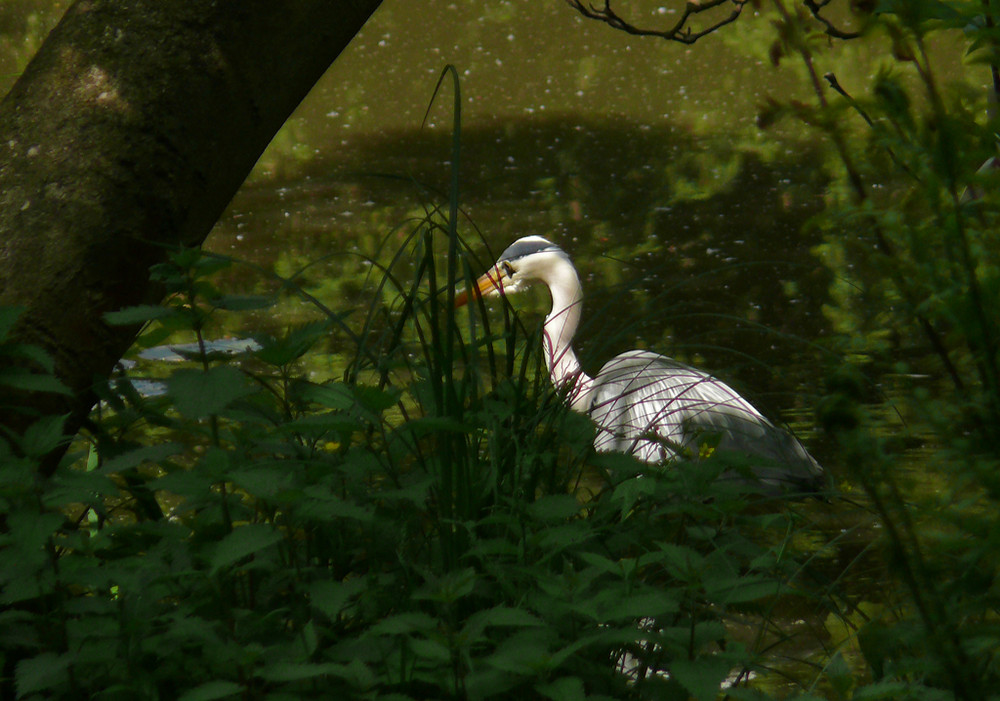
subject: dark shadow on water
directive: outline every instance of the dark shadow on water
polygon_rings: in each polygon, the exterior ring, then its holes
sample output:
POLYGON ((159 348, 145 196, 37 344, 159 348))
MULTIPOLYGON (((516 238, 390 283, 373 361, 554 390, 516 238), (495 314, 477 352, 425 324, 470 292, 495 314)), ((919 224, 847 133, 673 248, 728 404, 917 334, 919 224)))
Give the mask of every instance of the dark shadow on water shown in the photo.
MULTIPOLYGON (((588 296, 578 343, 587 370, 594 371, 614 354, 639 345, 699 365, 729 380, 771 415, 794 406, 816 390, 821 368, 813 342, 828 331, 821 311, 830 279, 809 250, 820 241, 805 223, 822 209, 826 180, 816 165, 821 159, 815 144, 789 141, 777 156, 761 157, 750 143, 742 144, 725 134, 715 138, 696 137, 668 124, 652 127, 623 120, 584 120, 566 115, 462 128, 461 199, 464 232, 485 262, 517 237, 536 233, 553 239, 574 258, 588 296), (486 244, 475 244, 480 232, 486 244)), ((254 222, 240 254, 261 263, 293 248, 302 260, 314 260, 355 247, 370 254, 388 237, 379 259, 389 260, 406 227, 394 239, 390 232, 423 204, 443 204, 449 175, 450 133, 440 129, 392 132, 346 140, 339 149, 305 165, 300 177, 288 182, 258 182, 243 189, 215 236, 224 240, 235 235, 234 221, 254 222)), ((526 305, 540 312, 542 304, 526 305)))

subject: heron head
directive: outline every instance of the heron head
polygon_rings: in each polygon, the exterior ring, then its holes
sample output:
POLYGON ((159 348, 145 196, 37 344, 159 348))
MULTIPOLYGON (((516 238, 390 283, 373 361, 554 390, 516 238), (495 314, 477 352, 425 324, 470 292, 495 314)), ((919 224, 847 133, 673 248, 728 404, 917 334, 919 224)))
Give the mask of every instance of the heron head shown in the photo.
MULTIPOLYGON (((552 268, 556 258, 568 261, 568 257, 558 246, 539 236, 528 236, 517 240, 505 249, 491 269, 474 283, 471 289, 473 294, 478 297, 505 295, 518 292, 526 288, 533 280, 546 280, 546 272, 552 268)), ((468 296, 464 291, 456 296, 456 306, 461 306, 468 302, 468 296)))

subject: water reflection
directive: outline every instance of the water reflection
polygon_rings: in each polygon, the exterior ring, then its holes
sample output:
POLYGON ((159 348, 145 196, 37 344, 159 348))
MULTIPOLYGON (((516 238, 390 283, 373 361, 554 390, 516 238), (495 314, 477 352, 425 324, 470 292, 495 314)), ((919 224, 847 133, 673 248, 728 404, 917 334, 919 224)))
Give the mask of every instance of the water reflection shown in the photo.
MULTIPOLYGON (((536 232, 559 242, 577 261, 589 300, 579 343, 584 363, 592 371, 610 356, 632 347, 648 347, 719 372, 773 414, 796 405, 816 387, 816 352, 811 343, 828 329, 820 310, 825 299, 828 277, 809 251, 819 238, 802 225, 821 209, 825 179, 814 166, 817 155, 813 145, 790 141, 780 157, 765 158, 726 139, 699 137, 670 125, 655 127, 629 120, 584 119, 574 114, 465 127, 462 132, 461 201, 465 236, 484 239, 479 248, 483 266, 513 239, 536 232)), ((340 149, 304 165, 297 179, 256 181, 243 189, 209 241, 212 248, 290 273, 309 266, 300 278, 334 308, 365 307, 368 296, 360 273, 365 255, 387 263, 410 231, 408 219, 422 214, 424 205, 446 201, 451 136, 443 130, 394 130, 346 140, 340 149)))

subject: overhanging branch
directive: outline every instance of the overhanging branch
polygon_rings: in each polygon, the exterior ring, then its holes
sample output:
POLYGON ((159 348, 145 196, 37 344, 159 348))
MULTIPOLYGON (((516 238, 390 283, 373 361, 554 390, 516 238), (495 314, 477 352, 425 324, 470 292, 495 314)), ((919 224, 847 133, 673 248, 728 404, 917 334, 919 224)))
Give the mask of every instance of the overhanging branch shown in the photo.
MULTIPOLYGON (((602 5, 583 0, 565 0, 568 4, 585 17, 603 22, 613 28, 636 36, 652 36, 691 45, 699 39, 738 19, 745 5, 753 0, 688 0, 679 18, 670 26, 662 29, 641 27, 626 19, 611 7, 611 0, 604 0, 602 5), (729 6, 731 11, 723 15, 721 10, 710 15, 710 19, 704 27, 696 31, 689 24, 693 17, 722 7, 729 6)), ((822 14, 832 0, 802 0, 802 4, 814 19, 822 25, 824 33, 834 38, 845 40, 858 38, 862 32, 842 29, 822 14)))
POLYGON ((738 19, 744 6, 751 0, 688 0, 680 17, 670 27, 663 29, 642 28, 630 22, 615 12, 611 6, 611 0, 604 0, 603 7, 579 0, 565 0, 569 5, 588 18, 604 22, 613 28, 638 36, 654 36, 691 45, 702 37, 738 19), (688 23, 693 16, 718 8, 725 5, 731 6, 730 12, 714 19, 705 27, 697 31, 691 28, 688 23))
POLYGON ((822 11, 831 0, 803 0, 804 6, 809 10, 813 17, 825 27, 824 31, 828 35, 832 37, 845 40, 860 37, 860 32, 843 30, 838 28, 829 20, 821 15, 822 11))

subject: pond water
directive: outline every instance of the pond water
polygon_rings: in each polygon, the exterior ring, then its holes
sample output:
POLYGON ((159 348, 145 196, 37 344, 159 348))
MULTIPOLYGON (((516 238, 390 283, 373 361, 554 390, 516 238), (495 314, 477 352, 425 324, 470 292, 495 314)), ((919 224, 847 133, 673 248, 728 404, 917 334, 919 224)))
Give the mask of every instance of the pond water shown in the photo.
MULTIPOLYGON (((691 47, 629 36, 581 19, 561 3, 491 3, 458 2, 429 8, 388 1, 285 126, 208 240, 210 249, 300 276, 309 289, 333 309, 365 308, 377 280, 365 258, 388 264, 428 207, 447 205, 452 122, 450 80, 428 109, 444 64, 454 64, 462 80, 461 232, 485 267, 512 240, 531 233, 549 237, 573 256, 587 294, 577 345, 585 369, 592 373, 613 355, 634 347, 649 348, 708 369, 731 383, 770 416, 793 427, 812 452, 836 476, 840 471, 835 452, 814 428, 813 410, 833 358, 824 348, 831 275, 812 252, 822 236, 809 222, 825 205, 832 173, 840 173, 821 139, 786 123, 763 136, 755 124, 759 105, 769 93, 814 99, 796 65, 771 66, 766 57, 771 28, 766 18, 754 18, 691 47)), ((834 508, 811 504, 824 543, 838 543, 821 557, 832 581, 851 570, 843 585, 861 600, 881 600, 886 574, 881 560, 864 556, 879 533, 869 511, 840 503, 834 508)), ((790 610, 783 616, 789 659, 805 660, 830 638, 826 613, 790 610)), ((850 46, 829 66, 850 89, 861 90, 878 66, 872 46, 850 46)), ((547 297, 541 292, 518 304, 530 328, 547 310, 547 297)), ((292 308, 282 318, 257 320, 264 325, 301 321, 292 308)), ((956 57, 942 50, 945 71, 962 73, 956 57)), ((235 336, 255 330, 230 329, 235 336)))
MULTIPOLYGON (((578 342, 586 369, 594 370, 613 354, 632 347, 650 348, 701 365, 731 381, 772 416, 805 416, 825 365, 818 341, 829 331, 822 313, 830 277, 811 252, 820 235, 805 224, 822 209, 829 177, 824 143, 789 122, 764 135, 754 121, 768 94, 812 100, 811 89, 793 60, 774 67, 767 57, 773 38, 772 18, 748 6, 739 22, 690 46, 627 34, 583 18, 565 3, 518 0, 421 4, 387 0, 284 126, 207 241, 207 248, 281 272, 312 265, 304 278, 332 308, 364 304, 365 256, 386 264, 398 249, 413 213, 444 202, 449 176, 452 88, 447 80, 436 100, 432 97, 444 65, 454 65, 462 83, 461 207, 466 240, 478 240, 482 264, 520 235, 541 234, 563 246, 580 270, 588 300, 578 342)), ((17 0, 0 12, 0 76, 9 85, 67 4, 17 0)), ((861 91, 877 66, 878 44, 848 44, 831 56, 829 66, 847 88, 861 91)), ((638 24, 661 27, 677 21, 683 2, 629 2, 619 8, 638 24)), ((285 308, 288 318, 254 317, 265 328, 297 321, 295 308, 285 308)), ((955 56, 942 52, 945 72, 962 72, 955 56)), ((247 273, 239 283, 251 288, 267 283, 247 273)), ((537 315, 545 311, 540 297, 526 307, 537 315)))
MULTIPOLYGON (((806 365, 814 365, 813 341, 826 331, 821 312, 827 277, 809 251, 819 240, 802 233, 802 225, 822 207, 826 180, 816 144, 790 134, 764 148, 755 127, 756 105, 767 91, 791 89, 795 71, 765 66, 767 20, 751 18, 734 33, 721 33, 692 47, 629 36, 583 19, 562 3, 503 2, 484 12, 478 3, 460 2, 428 8, 387 1, 281 132, 208 241, 210 248, 267 265, 278 259, 290 266, 353 251, 385 261, 395 252, 381 241, 448 186, 452 87, 445 85, 422 129, 421 122, 444 64, 457 66, 463 95, 461 197, 466 234, 483 238, 479 251, 484 261, 520 235, 541 234, 564 246, 580 268, 588 298, 580 343, 585 362, 592 370, 613 354, 639 344, 707 365, 742 386, 772 412, 791 407, 815 379, 783 370, 807 356, 806 365)), ((663 21, 677 10, 664 3, 644 8, 651 21, 663 21)), ((542 313, 543 300, 528 307, 542 313)))

